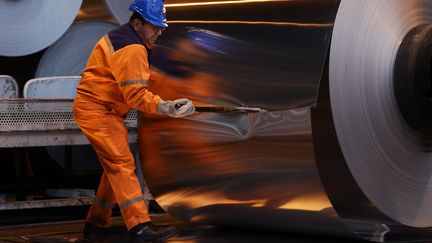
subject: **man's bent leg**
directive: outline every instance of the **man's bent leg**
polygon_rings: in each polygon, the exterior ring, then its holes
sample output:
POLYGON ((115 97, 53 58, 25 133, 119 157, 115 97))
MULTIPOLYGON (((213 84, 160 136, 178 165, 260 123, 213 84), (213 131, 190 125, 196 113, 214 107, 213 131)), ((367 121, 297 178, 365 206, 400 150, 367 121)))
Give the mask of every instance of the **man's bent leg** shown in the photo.
POLYGON ((150 221, 147 208, 138 179, 135 173, 135 166, 134 159, 129 147, 127 128, 124 125, 123 118, 116 114, 106 111, 104 106, 88 102, 75 102, 74 111, 74 116, 76 121, 96 151, 110 185, 121 210, 126 226, 130 229, 138 224, 150 221))

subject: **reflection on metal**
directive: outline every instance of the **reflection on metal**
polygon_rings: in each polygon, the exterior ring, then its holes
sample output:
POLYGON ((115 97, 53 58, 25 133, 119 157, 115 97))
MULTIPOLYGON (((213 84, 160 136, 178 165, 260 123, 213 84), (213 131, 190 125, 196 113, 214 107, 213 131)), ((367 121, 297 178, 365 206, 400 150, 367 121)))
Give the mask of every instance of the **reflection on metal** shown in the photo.
POLYGON ((235 1, 218 1, 198 2, 181 3, 173 4, 169 4, 169 3, 165 5, 166 8, 185 7, 195 6, 212 5, 222 5, 241 4, 255 3, 262 2, 291 2, 294 0, 239 0, 235 1))
POLYGON ((83 0, 82 5, 76 17, 75 22, 87 21, 92 20, 101 20, 106 21, 112 23, 116 23, 116 22, 113 17, 112 17, 103 0, 83 0))
MULTIPOLYGON (((283 110, 314 105, 316 100, 322 68, 330 41, 331 32, 339 1, 335 0, 327 1, 312 1, 298 1, 250 2, 246 4, 208 5, 195 6, 190 8, 172 8, 167 10, 169 23, 173 24, 172 28, 168 28, 161 37, 159 43, 163 48, 181 50, 176 43, 179 36, 179 28, 191 26, 216 32, 227 37, 219 39, 217 48, 226 55, 211 54, 209 58, 201 58, 202 63, 198 66, 211 76, 216 77, 215 84, 219 93, 217 97, 231 97, 232 105, 241 106, 259 107, 268 110, 283 110)), ((163 70, 164 66, 170 66, 170 62, 160 62, 160 60, 153 60, 154 65, 163 70)), ((165 53, 159 54, 154 49, 154 59, 162 59, 165 53)))
POLYGON ((230 225, 240 224, 246 227, 263 227, 271 229, 288 230, 345 236, 349 235, 347 229, 332 208, 330 201, 321 185, 314 161, 309 119, 310 115, 308 108, 293 110, 243 114, 196 114, 186 119, 173 119, 160 117, 142 116, 142 124, 139 128, 141 157, 144 162, 144 171, 152 193, 157 195, 156 200, 171 213, 182 219, 204 223, 230 225))
POLYGON ((333 24, 320 24, 306 23, 284 22, 276 22, 254 21, 215 21, 195 20, 171 20, 173 21, 168 21, 168 24, 238 24, 243 25, 241 24, 252 25, 267 25, 284 26, 288 26, 307 27, 317 27, 328 28, 333 27, 333 24))
POLYGON ((175 216, 185 220, 201 223, 331 235, 340 237, 361 238, 376 242, 424 239, 432 235, 431 229, 414 227, 430 226, 429 209, 430 154, 422 151, 423 161, 414 156, 411 160, 400 163, 394 158, 380 168, 380 147, 385 151, 394 143, 401 145, 389 148, 402 159, 411 150, 407 138, 395 139, 387 132, 402 121, 395 119, 395 125, 389 120, 376 131, 371 133, 363 126, 383 123, 376 118, 391 114, 396 116, 398 107, 388 106, 394 102, 391 95, 381 96, 393 92, 390 79, 396 51, 407 27, 416 21, 406 21, 412 17, 422 23, 429 21, 431 1, 415 0, 409 3, 403 0, 337 1, 305 1, 288 2, 250 2, 241 6, 234 4, 196 5, 190 8, 170 8, 169 13, 177 28, 192 24, 197 28, 167 30, 158 47, 152 51, 152 62, 157 71, 148 88, 165 99, 189 98, 198 106, 246 106, 263 108, 268 112, 250 113, 199 113, 179 119, 141 114, 138 128, 139 146, 145 177, 153 194, 161 205, 175 216), (246 24, 251 23, 300 23, 305 25, 274 25, 246 24), (402 189, 411 187, 413 194, 398 193, 397 184, 402 189), (356 101, 368 98, 367 106, 356 106, 356 101), (390 32, 392 24, 403 27, 402 31, 390 32), (396 171, 408 177, 386 177, 396 171), (368 177, 385 183, 368 183, 368 177), (333 46, 329 53, 330 38, 333 34, 333 46), (380 77, 370 76, 384 72, 380 77), (331 52, 330 60, 325 56, 331 52))
MULTIPOLYGON (((213 13, 205 16, 210 22, 193 23, 216 32, 186 29, 183 33, 180 29, 165 32, 160 46, 152 52, 152 63, 158 69, 159 77, 149 84, 149 89, 165 99, 188 97, 197 105, 234 106, 248 106, 265 108, 268 112, 231 114, 209 113, 198 113, 183 119, 175 119, 142 114, 138 130, 141 156, 145 177, 156 200, 172 214, 182 219, 210 224, 239 225, 251 227, 335 235, 346 237, 350 235, 348 229, 334 211, 321 183, 314 161, 309 106, 315 102, 322 68, 327 50, 332 25, 338 1, 322 2, 326 8, 305 2, 298 5, 273 2, 271 6, 266 3, 250 3, 261 9, 259 13, 231 5, 225 8, 220 5, 200 7, 213 13), (229 23, 224 20, 214 20, 214 16, 220 17, 232 8, 239 13, 232 28, 212 22, 229 23), (300 22, 286 13, 305 12, 300 22), (323 13, 320 18, 308 13, 307 8, 323 13), (285 23, 285 25, 244 24, 255 23, 285 23), (251 14, 256 14, 255 19, 250 18, 251 14), (318 23, 313 28, 310 23, 318 23), (275 12, 285 13, 279 16, 275 12)), ((169 12, 173 20, 177 20, 175 7, 169 12)), ((189 19, 195 19, 192 13, 189 19)))

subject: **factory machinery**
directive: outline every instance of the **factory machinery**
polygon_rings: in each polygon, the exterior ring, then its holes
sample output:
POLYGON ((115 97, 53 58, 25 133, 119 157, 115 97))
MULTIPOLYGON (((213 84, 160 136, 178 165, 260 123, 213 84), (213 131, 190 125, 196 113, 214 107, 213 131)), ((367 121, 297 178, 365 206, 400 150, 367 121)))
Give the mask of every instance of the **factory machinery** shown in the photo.
MULTIPOLYGON (((179 119, 141 114, 126 123, 131 129, 131 142, 138 140, 139 160, 149 189, 161 207, 177 218, 194 223, 329 236, 354 239, 363 239, 375 242, 429 240, 432 235, 432 191, 431 120, 432 0, 297 0, 199 1, 166 1, 169 27, 150 56, 153 67, 165 75, 164 82, 148 88, 164 98, 189 97, 198 106, 237 107, 257 107, 262 112, 198 112, 191 116, 179 119)), ((1 146, 6 147, 22 147, 83 144, 87 143, 73 122, 70 112, 70 100, 31 99, 1 100, 1 146)), ((39 54, 42 58, 36 72, 48 76, 62 76, 79 75, 82 70, 70 71, 87 58, 68 62, 66 47, 78 42, 65 39, 61 39, 39 54)), ((126 23, 128 1, 111 1, 83 3, 77 18, 88 19, 91 8, 99 13, 110 13, 106 24, 126 23)), ((10 61, 12 54, 3 52, 1 61, 10 61)), ((8 5, 22 1, 6 1, 8 5)), ((84 23, 74 24, 70 29, 84 23)))

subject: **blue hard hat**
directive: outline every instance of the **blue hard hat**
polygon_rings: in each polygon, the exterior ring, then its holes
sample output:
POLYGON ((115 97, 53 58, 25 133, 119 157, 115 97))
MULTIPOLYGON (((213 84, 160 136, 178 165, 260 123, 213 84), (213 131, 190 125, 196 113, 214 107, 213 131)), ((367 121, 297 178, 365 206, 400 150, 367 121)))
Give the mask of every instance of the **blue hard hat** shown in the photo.
POLYGON ((138 13, 148 22, 155 26, 165 28, 163 27, 168 27, 167 23, 166 22, 166 11, 164 5, 164 1, 162 0, 134 0, 136 1, 132 2, 129 8, 129 11, 134 11, 138 13))

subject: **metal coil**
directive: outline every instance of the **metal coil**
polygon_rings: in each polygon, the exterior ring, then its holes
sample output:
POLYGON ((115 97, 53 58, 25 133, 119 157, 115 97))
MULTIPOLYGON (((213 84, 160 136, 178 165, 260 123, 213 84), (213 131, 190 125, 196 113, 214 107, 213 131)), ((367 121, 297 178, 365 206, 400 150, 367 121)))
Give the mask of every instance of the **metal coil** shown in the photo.
POLYGON ((93 48, 99 39, 108 32, 116 27, 117 25, 101 21, 85 21, 74 25, 55 43, 45 51, 39 63, 35 76, 38 77, 43 77, 66 76, 81 75, 84 69, 91 52, 93 48))
POLYGON ((74 0, 63 2, 45 0, 29 1, 16 1, 2 0, 0 3, 0 30, 2 34, 0 37, 0 56, 23 56, 38 52, 50 45, 63 35, 72 23, 81 5, 82 0, 74 0), (44 25, 44 29, 39 27, 44 25))

